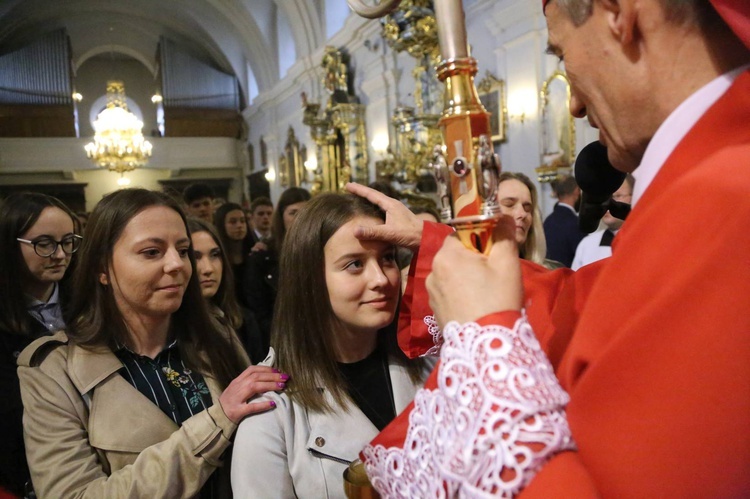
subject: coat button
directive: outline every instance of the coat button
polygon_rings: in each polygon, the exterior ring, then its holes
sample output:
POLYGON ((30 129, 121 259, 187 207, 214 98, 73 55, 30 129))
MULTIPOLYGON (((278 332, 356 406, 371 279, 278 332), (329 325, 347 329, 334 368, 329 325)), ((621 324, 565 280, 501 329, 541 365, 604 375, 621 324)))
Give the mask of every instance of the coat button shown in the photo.
POLYGON ((323 447, 325 444, 325 439, 322 437, 317 437, 315 440, 315 444, 319 447, 323 447))

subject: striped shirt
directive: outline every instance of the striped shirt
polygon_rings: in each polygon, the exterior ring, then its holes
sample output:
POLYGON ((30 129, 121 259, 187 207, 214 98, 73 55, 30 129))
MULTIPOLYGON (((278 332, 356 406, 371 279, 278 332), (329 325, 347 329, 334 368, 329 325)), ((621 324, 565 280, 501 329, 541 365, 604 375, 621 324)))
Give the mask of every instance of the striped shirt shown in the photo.
MULTIPOLYGON (((143 395, 153 402, 179 426, 190 417, 212 406, 211 394, 202 375, 190 369, 182 362, 176 340, 172 342, 153 359, 138 354, 125 347, 120 348, 114 353, 124 365, 118 373, 143 395)), ((201 490, 199 498, 208 499, 218 497, 218 486, 216 474, 213 472, 201 490)))
POLYGON ((153 359, 135 353, 125 347, 118 349, 115 353, 124 365, 119 372, 132 386, 156 405, 176 423, 181 426, 183 422, 192 416, 212 406, 212 398, 204 379, 202 375, 186 367, 179 355, 176 339, 153 359))

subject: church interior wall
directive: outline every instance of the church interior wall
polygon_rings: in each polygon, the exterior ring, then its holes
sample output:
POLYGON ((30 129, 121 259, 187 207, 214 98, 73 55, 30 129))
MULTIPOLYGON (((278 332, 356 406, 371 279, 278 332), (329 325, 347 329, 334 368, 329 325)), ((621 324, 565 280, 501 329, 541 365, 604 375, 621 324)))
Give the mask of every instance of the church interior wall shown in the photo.
MULTIPOLYGON (((541 11, 536 4, 515 0, 465 2, 468 40, 478 64, 477 82, 488 72, 505 81, 507 103, 512 110, 511 99, 525 99, 523 123, 518 114, 507 118, 507 140, 497 147, 504 169, 522 172, 536 180, 535 169, 542 161, 541 114, 538 99, 542 84, 560 66, 555 58, 545 54, 546 32, 541 11)), ((354 90, 361 103, 366 106, 365 121, 367 130, 370 177, 374 180, 374 162, 382 156, 371 147, 374 136, 387 133, 393 143, 394 133, 389 119, 398 105, 413 105, 414 81, 411 74, 416 59, 404 53, 395 53, 380 36, 379 22, 364 20, 351 13, 342 27, 326 44, 346 50, 350 58, 350 70, 354 72, 354 90)), ((319 67, 323 47, 318 47, 304 64, 298 61, 264 100, 262 91, 258 98, 264 102, 256 109, 251 109, 246 115, 250 120, 249 142, 256 144, 262 135, 269 149, 269 163, 273 163, 283 148, 288 127, 293 126, 299 140, 312 152, 314 145, 302 120, 299 93, 304 89, 312 102, 325 100, 319 80, 323 76, 319 67), (297 66, 312 66, 311 70, 303 72, 293 70, 297 66), (297 91, 282 91, 294 87, 297 91)), ((577 124, 576 144, 578 149, 596 138, 596 134, 584 121, 577 124)), ((537 183, 541 193, 541 208, 545 214, 551 211, 554 201, 549 195, 549 185, 537 183)), ((272 191, 275 197, 282 191, 280 185, 272 183, 272 191)))
MULTIPOLYGON (((303 123, 302 92, 310 102, 325 104, 327 94, 322 84, 321 60, 326 44, 342 49, 349 57, 355 95, 365 107, 368 164, 370 180, 375 178, 374 163, 383 156, 371 146, 374 137, 387 135, 392 145, 396 139, 390 119, 398 105, 413 106, 415 85, 411 72, 417 61, 406 53, 395 53, 381 36, 381 24, 376 20, 366 20, 346 11, 345 0, 316 0, 317 10, 297 0, 282 9, 271 1, 238 0, 215 7, 216 12, 209 16, 199 38, 210 41, 202 56, 222 52, 218 67, 232 67, 236 72, 247 106, 241 110, 247 132, 232 146, 221 145, 218 162, 205 157, 205 141, 191 141, 181 146, 184 154, 156 153, 161 142, 156 137, 152 168, 171 172, 170 177, 178 177, 188 171, 193 175, 210 177, 212 169, 233 168, 236 173, 230 193, 239 202, 247 186, 246 176, 265 167, 274 174, 290 126, 311 157, 316 147, 309 130, 303 123), (266 147, 266 165, 261 161, 261 137, 266 147), (183 161, 194 156, 202 159, 187 167, 183 161), (218 29, 222 15, 229 24, 229 28, 218 29), (289 12, 312 17, 290 19, 289 12), (293 62, 280 60, 279 54, 294 58, 293 62), (321 40, 317 47, 306 47, 311 41, 321 40)), ((477 82, 488 72, 505 82, 506 105, 509 111, 505 141, 495 145, 504 169, 523 172, 534 179, 544 151, 539 94, 543 83, 556 69, 563 69, 556 59, 545 54, 546 28, 539 3, 522 0, 465 0, 467 34, 472 53, 478 62, 477 82)), ((142 109, 146 137, 156 128, 155 107, 149 100, 157 83, 148 67, 131 58, 117 76, 125 80, 126 92, 142 109)), ((87 116, 93 100, 103 94, 108 60, 101 56, 86 61, 78 68, 75 77, 76 86, 85 96, 78 109, 81 137, 88 138, 93 133, 87 116)), ((596 138, 596 132, 579 119, 576 125, 576 150, 596 138)), ((162 173, 145 173, 141 176, 132 174, 132 184, 154 188, 162 173)), ((270 181, 274 201, 283 189, 278 175, 270 181)), ((554 203, 548 196, 541 195, 541 207, 546 214, 554 203)), ((62 161, 66 168, 87 161, 81 152, 76 160, 62 161)), ((6 164, 0 143, 0 183, 6 164)), ((85 172, 84 177, 100 180, 98 176, 85 172)), ((538 184, 544 195, 549 185, 538 184)), ((34 167, 24 166, 23 171, 34 171, 34 167)), ((50 171, 50 180, 58 178, 50 171)))

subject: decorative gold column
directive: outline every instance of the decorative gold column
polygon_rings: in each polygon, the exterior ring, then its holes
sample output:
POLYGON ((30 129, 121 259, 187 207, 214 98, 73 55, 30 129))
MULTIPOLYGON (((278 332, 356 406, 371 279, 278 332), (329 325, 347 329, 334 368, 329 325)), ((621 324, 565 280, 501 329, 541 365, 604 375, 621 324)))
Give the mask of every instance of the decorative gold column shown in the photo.
POLYGON ((391 48, 397 52, 406 52, 418 61, 412 72, 414 80, 413 105, 403 105, 396 108, 391 119, 393 132, 387 158, 376 163, 376 174, 379 179, 390 183, 411 206, 437 207, 433 182, 427 181, 431 175, 429 167, 435 145, 442 145, 442 137, 438 123, 440 116, 443 87, 436 77, 435 68, 440 60, 438 45, 437 24, 432 0, 404 0, 380 22, 383 26, 382 35, 391 48))
POLYGON ((367 184, 369 182, 368 175, 368 165, 367 140, 364 123, 364 115, 365 107, 360 104, 342 104, 335 105, 331 109, 331 121, 334 129, 339 130, 344 139, 343 166, 342 176, 347 178, 340 182, 338 189, 342 190, 346 182, 351 181, 367 184))
MULTIPOLYGON (((497 180, 500 168, 499 161, 491 147, 490 116, 480 102, 474 82, 477 71, 477 61, 469 56, 462 0, 435 0, 434 4, 437 33, 442 61, 437 69, 437 78, 445 83, 444 108, 439 122, 445 145, 444 158, 437 149, 433 164, 442 199, 450 199, 453 219, 449 222, 456 227, 464 243, 469 247, 481 252, 487 252, 491 244, 491 232, 499 212, 496 196, 497 180)), ((367 7, 359 0, 347 0, 354 10, 369 17, 393 11, 400 2, 388 1, 378 7, 367 7)))
POLYGON ((315 170, 311 189, 313 193, 325 191, 342 191, 347 182, 368 183, 368 169, 367 139, 364 121, 364 108, 348 90, 348 69, 342 52, 333 47, 326 47, 321 65, 325 71, 323 84, 329 95, 325 108, 321 110, 320 104, 308 102, 306 94, 302 96, 304 110, 303 123, 309 127, 311 135, 316 144, 317 169, 315 170))

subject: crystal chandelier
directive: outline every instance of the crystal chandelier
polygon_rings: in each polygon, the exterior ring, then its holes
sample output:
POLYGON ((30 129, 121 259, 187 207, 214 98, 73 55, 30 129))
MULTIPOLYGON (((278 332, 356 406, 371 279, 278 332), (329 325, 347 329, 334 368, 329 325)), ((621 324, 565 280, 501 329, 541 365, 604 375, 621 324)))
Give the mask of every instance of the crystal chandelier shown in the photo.
POLYGON ((145 140, 142 134, 143 123, 133 114, 128 110, 122 81, 107 81, 107 102, 106 107, 98 116, 93 125, 95 131, 94 142, 85 145, 87 157, 96 163, 96 165, 119 173, 123 173, 145 165, 151 155, 152 147, 151 143, 145 140))

